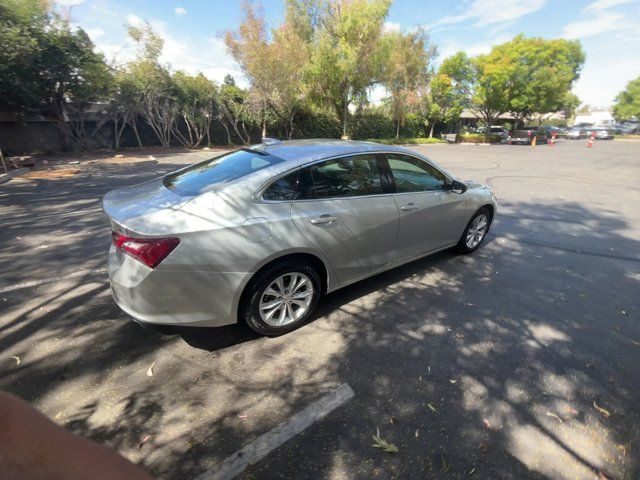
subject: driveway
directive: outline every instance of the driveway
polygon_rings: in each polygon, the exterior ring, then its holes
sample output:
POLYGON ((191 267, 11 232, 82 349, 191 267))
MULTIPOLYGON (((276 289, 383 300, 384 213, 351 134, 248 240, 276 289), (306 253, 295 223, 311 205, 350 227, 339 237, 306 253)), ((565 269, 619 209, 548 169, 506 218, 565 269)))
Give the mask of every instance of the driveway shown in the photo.
POLYGON ((640 322, 640 142, 596 142, 593 149, 569 140, 553 147, 437 145, 415 147, 461 178, 484 181, 497 192, 500 212, 484 247, 468 257, 446 252, 412 263, 335 292, 322 300, 316 318, 303 328, 280 338, 259 338, 241 325, 215 329, 183 329, 169 336, 130 322, 111 301, 104 266, 110 231, 100 209, 100 197, 110 189, 143 181, 200 159, 204 152, 159 157, 159 162, 82 164, 77 174, 56 179, 14 180, 0 187, 0 387, 30 401, 51 418, 74 431, 110 445, 160 478, 209 478, 231 455, 321 402, 337 388, 353 391, 353 397, 291 434, 289 440, 240 473, 239 478, 537 478, 623 479, 640 477, 640 322), (398 448, 394 454, 372 446, 375 433, 398 448))

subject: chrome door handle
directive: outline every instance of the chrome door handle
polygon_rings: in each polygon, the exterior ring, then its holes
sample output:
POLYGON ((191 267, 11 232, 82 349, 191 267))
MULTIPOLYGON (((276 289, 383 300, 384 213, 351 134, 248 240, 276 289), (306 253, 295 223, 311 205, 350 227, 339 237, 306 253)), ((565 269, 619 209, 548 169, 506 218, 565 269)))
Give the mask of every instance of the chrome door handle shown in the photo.
POLYGON ((415 210, 419 207, 413 203, 410 203, 406 205, 401 207, 401 210, 404 211, 410 211, 415 210))
POLYGON ((310 222, 315 225, 320 224, 327 224, 338 220, 338 218, 337 217, 326 214, 311 219, 310 222))

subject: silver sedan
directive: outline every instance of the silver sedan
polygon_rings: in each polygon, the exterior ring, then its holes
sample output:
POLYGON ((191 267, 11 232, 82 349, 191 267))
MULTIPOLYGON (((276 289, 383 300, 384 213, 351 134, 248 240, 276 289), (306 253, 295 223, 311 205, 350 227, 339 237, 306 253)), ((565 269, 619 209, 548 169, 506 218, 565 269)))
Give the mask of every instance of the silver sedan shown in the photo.
POLYGON ((113 296, 118 306, 137 321, 157 324, 195 326, 220 326, 242 321, 261 334, 276 335, 290 331, 307 322, 322 295, 415 259, 453 247, 466 254, 481 246, 496 212, 497 199, 487 187, 473 182, 462 182, 427 158, 407 149, 364 142, 324 140, 280 141, 265 139, 264 143, 225 154, 139 185, 115 190, 104 196, 103 207, 110 220, 113 231, 108 266, 113 296))

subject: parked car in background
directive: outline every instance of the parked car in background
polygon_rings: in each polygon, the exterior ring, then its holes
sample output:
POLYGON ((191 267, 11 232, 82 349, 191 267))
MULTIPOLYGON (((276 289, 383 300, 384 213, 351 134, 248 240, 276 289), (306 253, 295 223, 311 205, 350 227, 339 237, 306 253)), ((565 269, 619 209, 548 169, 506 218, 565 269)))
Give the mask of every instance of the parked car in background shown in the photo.
POLYGON ((515 130, 511 135, 509 141, 510 144, 531 144, 534 138, 536 139, 536 143, 544 144, 548 142, 552 135, 552 130, 547 126, 534 127, 533 125, 522 129, 515 130))
POLYGON ((611 140, 614 138, 612 133, 606 128, 600 127, 594 127, 590 129, 590 132, 594 134, 595 139, 600 140, 611 140))
POLYGON ((219 326, 243 321, 260 334, 275 335, 286 333, 305 323, 311 317, 321 295, 432 253, 457 246, 463 253, 477 250, 489 230, 497 207, 497 199, 487 186, 469 181, 464 182, 413 150, 364 142, 327 140, 281 141, 265 139, 264 143, 218 156, 139 185, 115 190, 103 197, 103 208, 112 225, 112 243, 108 257, 108 269, 114 300, 127 314, 141 322, 166 325, 219 326))
POLYGON ((555 132, 556 138, 564 137, 566 135, 567 131, 561 127, 553 126, 549 125, 551 126, 545 126, 543 127, 547 128, 550 134, 554 134, 555 132))
POLYGON ((634 122, 625 122, 621 127, 620 133, 624 135, 635 134, 640 134, 640 123, 634 122))
POLYGON ((489 134, 492 135, 496 135, 500 136, 501 140, 501 143, 507 142, 509 140, 510 134, 509 130, 502 126, 491 126, 489 130, 489 134))
POLYGON ((579 127, 573 127, 567 131, 566 138, 572 140, 586 139, 589 135, 586 129, 579 127))

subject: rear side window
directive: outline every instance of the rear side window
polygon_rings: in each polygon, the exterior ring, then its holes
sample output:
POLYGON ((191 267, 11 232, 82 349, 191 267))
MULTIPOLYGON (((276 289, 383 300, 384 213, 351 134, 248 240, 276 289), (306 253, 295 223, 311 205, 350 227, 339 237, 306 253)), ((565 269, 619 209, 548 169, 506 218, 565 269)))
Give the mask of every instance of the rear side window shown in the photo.
POLYGON ((312 165, 301 170, 300 179, 303 198, 316 199, 359 196, 379 194, 384 193, 377 158, 373 155, 356 155, 339 159, 331 160, 312 165))
POLYGON ((188 196, 197 195, 217 185, 229 182, 284 161, 279 158, 265 153, 252 151, 247 149, 233 152, 193 165, 187 168, 165 176, 163 180, 164 186, 180 195, 188 196))
POLYGON ((265 190, 262 196, 263 199, 273 201, 290 201, 298 198, 298 181, 299 171, 297 170, 290 174, 276 180, 265 190))

